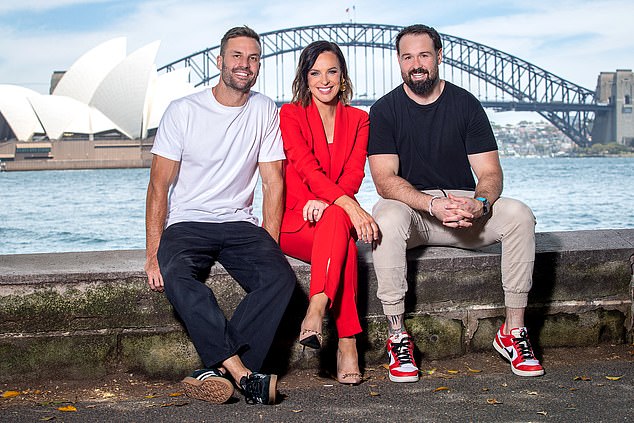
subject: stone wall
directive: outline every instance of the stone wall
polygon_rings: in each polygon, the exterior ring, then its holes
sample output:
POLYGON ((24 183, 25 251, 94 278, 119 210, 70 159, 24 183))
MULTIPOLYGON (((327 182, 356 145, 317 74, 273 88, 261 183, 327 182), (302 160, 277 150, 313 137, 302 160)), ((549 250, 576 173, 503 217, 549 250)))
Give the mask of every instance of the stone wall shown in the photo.
MULTIPOLYGON (((0 381, 46 377, 87 378, 122 370, 164 377, 181 377, 199 365, 198 356, 165 296, 148 290, 143 270, 144 250, 120 251, 0 256, 0 381)), ((634 289, 631 263, 634 252, 634 230, 616 230, 545 233, 537 234, 537 252, 533 289, 530 295, 527 322, 537 354, 543 348, 632 342, 632 297, 634 289)), ((408 327, 424 360, 461 355, 470 351, 490 350, 493 337, 503 319, 504 311, 499 269, 499 245, 478 251, 435 247, 409 251, 410 288, 406 301, 408 327)), ((296 339, 306 305, 310 270, 308 265, 289 258, 298 279, 298 287, 273 347, 268 366, 279 372, 295 367, 323 365, 331 367, 337 336, 331 323, 325 329, 326 346, 321 353, 299 349, 296 339)), ((376 298, 376 283, 369 248, 360 246, 358 310, 365 330, 358 338, 365 365, 384 363, 386 327, 380 303, 376 298)), ((208 282, 228 316, 242 297, 243 292, 219 265, 212 269, 208 282)))

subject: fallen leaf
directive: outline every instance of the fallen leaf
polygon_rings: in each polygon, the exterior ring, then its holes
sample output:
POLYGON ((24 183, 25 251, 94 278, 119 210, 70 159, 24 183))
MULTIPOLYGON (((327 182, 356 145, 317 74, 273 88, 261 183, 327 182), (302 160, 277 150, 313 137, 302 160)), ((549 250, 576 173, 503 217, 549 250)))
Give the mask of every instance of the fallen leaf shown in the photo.
POLYGON ((571 388, 568 390, 573 391, 575 391, 579 389, 577 388, 571 388))
POLYGON ((47 417, 43 417, 39 420, 42 421, 50 421, 55 419, 57 417, 53 416, 45 416, 47 417))
POLYGON ((575 381, 590 381, 592 380, 591 377, 585 376, 576 376, 572 379, 575 381))
POLYGON ((505 383, 502 383, 501 386, 504 387, 508 387, 508 385, 505 381, 505 383))
POLYGON ((447 370, 447 373, 451 374, 455 374, 459 373, 459 370, 447 370))
POLYGON ((433 375, 436 371, 437 369, 435 368, 433 368, 429 370, 424 371, 429 375, 433 375))
POLYGON ((169 397, 178 397, 183 395, 183 393, 179 392, 173 392, 175 393, 171 393, 170 392, 169 397))
POLYGON ((487 403, 492 405, 501 404, 503 403, 494 398, 490 398, 486 400, 487 403))
POLYGON ((68 406, 59 407, 58 410, 64 412, 77 412, 77 408, 75 406, 71 405, 66 405, 68 406))
POLYGON ((143 398, 150 399, 158 397, 156 396, 158 395, 153 395, 154 394, 150 395, 147 395, 143 398))
POLYGON ((476 369, 468 368, 468 371, 472 373, 478 373, 482 372, 482 370, 476 369))
POLYGON ((177 407, 181 407, 189 404, 188 400, 183 402, 173 404, 177 407))
POLYGON ((481 389, 483 390, 481 391, 487 391, 490 389, 486 387, 485 387, 481 389))
POLYGON ((387 370, 389 370, 389 366, 388 364, 384 364, 381 366, 387 370))
POLYGON ((369 394, 371 396, 380 396, 380 393, 375 391, 370 391, 369 394))
POLYGON ((445 386, 441 386, 434 389, 434 392, 442 391, 446 391, 450 389, 449 388, 445 386))
POLYGON ((537 414, 540 414, 546 416, 547 414, 547 412, 545 411, 538 411, 537 414))
POLYGON ((174 406, 174 403, 164 403, 159 406, 161 407, 167 407, 174 406))
POLYGON ((12 398, 20 395, 20 392, 16 391, 5 391, 2 395, 3 398, 12 398))
POLYGON ((624 376, 606 376, 606 379, 613 381, 617 381, 621 379, 624 376))

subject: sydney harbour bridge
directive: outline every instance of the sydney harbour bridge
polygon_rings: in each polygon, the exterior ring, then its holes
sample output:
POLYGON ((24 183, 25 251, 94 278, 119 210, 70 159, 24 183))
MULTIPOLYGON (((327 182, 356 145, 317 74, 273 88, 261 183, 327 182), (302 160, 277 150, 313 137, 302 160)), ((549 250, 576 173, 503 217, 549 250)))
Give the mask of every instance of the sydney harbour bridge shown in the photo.
MULTIPOLYGON (((610 106, 596 102, 595 92, 566 80, 520 58, 491 47, 476 42, 446 34, 440 34, 443 42, 443 61, 440 68, 441 77, 467 89, 479 98, 484 107, 502 111, 535 111, 552 123, 579 146, 589 146, 591 142, 591 127, 596 114, 606 110, 610 106)), ((353 105, 368 106, 402 82, 394 51, 394 39, 402 27, 390 25, 351 23, 341 23, 298 27, 262 33, 262 69, 255 89, 266 94, 280 104, 290 101, 292 80, 301 50, 313 41, 328 40, 336 42, 342 49, 346 57, 355 93, 353 105)), ((190 82, 197 86, 212 84, 220 74, 215 62, 221 46, 217 45, 184 57, 160 68, 158 72, 167 72, 183 67, 190 67, 190 82)))

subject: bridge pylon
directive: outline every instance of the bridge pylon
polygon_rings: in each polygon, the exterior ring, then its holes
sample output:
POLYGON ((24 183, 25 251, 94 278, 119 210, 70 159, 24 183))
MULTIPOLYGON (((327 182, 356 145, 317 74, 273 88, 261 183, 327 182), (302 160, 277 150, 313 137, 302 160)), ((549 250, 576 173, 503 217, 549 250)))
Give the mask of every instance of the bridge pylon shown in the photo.
POLYGON ((598 77, 595 98, 599 104, 607 104, 608 108, 596 112, 592 130, 592 143, 607 143, 614 142, 628 146, 634 146, 634 113, 632 104, 634 93, 634 74, 631 69, 625 69, 614 72, 602 72, 598 77))

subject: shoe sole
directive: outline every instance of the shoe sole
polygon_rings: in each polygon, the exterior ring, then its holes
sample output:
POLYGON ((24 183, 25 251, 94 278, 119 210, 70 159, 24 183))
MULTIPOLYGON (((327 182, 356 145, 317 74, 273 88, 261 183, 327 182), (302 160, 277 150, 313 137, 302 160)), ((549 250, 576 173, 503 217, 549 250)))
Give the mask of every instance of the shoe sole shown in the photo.
POLYGON ((202 381, 191 377, 186 377, 181 383, 183 384, 185 393, 188 397, 205 401, 217 404, 221 404, 227 402, 232 396, 234 390, 231 382, 223 377, 212 376, 202 381))
POLYGON ((277 379, 277 375, 273 374, 271 376, 270 374, 269 393, 268 391, 269 396, 267 405, 272 405, 276 403, 276 391, 277 379))
POLYGON ((544 370, 529 371, 519 370, 514 367, 510 358, 507 354, 505 348, 501 347, 494 339, 493 344, 494 349, 507 361, 510 363, 510 366, 513 373, 519 376, 528 377, 542 376, 544 374, 544 370))
POLYGON ((393 376, 388 370, 388 373, 390 381, 399 383, 406 382, 416 382, 420 379, 418 375, 414 376, 393 376))

